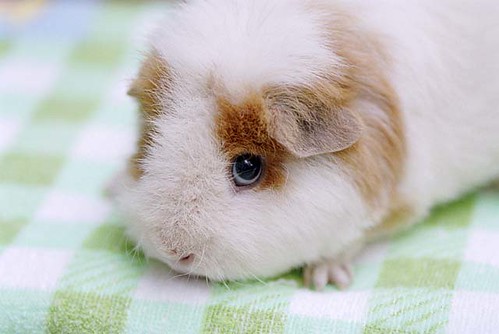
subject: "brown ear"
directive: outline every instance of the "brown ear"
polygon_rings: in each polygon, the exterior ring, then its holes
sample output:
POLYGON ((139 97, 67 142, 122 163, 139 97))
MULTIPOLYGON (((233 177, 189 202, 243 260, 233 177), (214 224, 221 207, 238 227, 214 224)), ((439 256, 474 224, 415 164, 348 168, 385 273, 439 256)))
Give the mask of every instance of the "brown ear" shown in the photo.
POLYGON ((129 89, 128 94, 133 97, 139 102, 140 108, 139 121, 140 131, 137 146, 137 151, 132 157, 130 161, 129 169, 132 176, 137 180, 143 174, 142 161, 146 155, 147 149, 153 141, 153 135, 155 131, 153 121, 160 116, 161 110, 161 97, 170 86, 170 74, 166 63, 162 60, 157 52, 152 51, 143 62, 138 75, 129 89))
POLYGON ((157 115, 159 104, 159 97, 169 85, 170 74, 167 66, 157 52, 153 50, 149 54, 144 61, 136 78, 133 82, 127 93, 128 95, 137 99, 145 116, 153 117, 157 115))
POLYGON ((268 97, 268 114, 270 135, 297 157, 304 158, 320 154, 337 152, 347 149, 359 140, 362 132, 362 124, 360 120, 352 111, 347 109, 342 103, 331 98, 323 98, 309 89, 287 89, 272 93, 268 97))

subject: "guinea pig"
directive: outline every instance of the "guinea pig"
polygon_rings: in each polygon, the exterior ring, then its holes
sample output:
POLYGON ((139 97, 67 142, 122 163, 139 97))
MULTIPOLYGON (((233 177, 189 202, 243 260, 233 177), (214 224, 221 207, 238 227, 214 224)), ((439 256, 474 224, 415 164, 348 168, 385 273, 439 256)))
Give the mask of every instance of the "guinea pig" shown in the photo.
POLYGON ((150 39, 150 47, 129 92, 140 104, 140 133, 136 152, 132 157, 116 191, 116 200, 127 221, 128 233, 147 256, 161 260, 180 273, 202 276, 215 281, 271 277, 304 265, 305 282, 320 289, 330 282, 346 288, 353 280, 349 262, 368 240, 420 222, 434 205, 448 201, 499 178, 499 2, 495 0, 470 1, 396 0, 189 0, 177 5, 157 26, 150 39))

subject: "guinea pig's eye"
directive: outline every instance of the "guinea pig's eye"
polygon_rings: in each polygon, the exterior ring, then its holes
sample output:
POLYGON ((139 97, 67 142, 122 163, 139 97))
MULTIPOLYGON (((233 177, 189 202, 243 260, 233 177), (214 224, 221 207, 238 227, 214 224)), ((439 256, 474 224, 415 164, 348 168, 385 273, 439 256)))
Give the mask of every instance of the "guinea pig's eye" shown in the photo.
POLYGON ((239 187, 248 186, 253 184, 257 182, 260 178, 262 173, 263 167, 263 161, 262 157, 256 155, 248 154, 244 154, 236 157, 233 163, 232 171, 232 175, 234 180, 235 185, 239 187))

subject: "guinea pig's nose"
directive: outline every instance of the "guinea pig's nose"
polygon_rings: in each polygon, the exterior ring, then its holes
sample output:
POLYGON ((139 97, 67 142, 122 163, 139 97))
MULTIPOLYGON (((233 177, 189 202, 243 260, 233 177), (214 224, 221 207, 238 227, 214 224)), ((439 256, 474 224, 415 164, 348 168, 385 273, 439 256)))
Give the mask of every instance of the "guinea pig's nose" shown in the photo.
POLYGON ((179 260, 180 263, 184 265, 186 265, 192 263, 194 260, 195 255, 191 253, 186 256, 181 257, 179 260))
POLYGON ((178 251, 175 249, 173 249, 168 251, 169 255, 170 255, 178 259, 178 262, 184 265, 186 265, 191 263, 194 261, 195 255, 192 253, 188 253, 187 255, 183 256, 178 256, 178 251))

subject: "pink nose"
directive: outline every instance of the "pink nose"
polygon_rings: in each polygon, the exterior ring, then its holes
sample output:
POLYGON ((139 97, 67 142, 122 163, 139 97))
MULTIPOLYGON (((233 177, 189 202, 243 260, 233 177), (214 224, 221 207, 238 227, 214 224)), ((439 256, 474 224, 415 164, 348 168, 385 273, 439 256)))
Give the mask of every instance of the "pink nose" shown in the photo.
POLYGON ((179 262, 182 264, 186 265, 192 263, 194 260, 195 255, 191 253, 186 256, 180 258, 179 262))
POLYGON ((172 256, 178 258, 179 263, 186 265, 191 263, 194 261, 195 255, 192 253, 190 253, 182 257, 178 256, 178 253, 176 249, 174 249, 167 252, 172 256))

